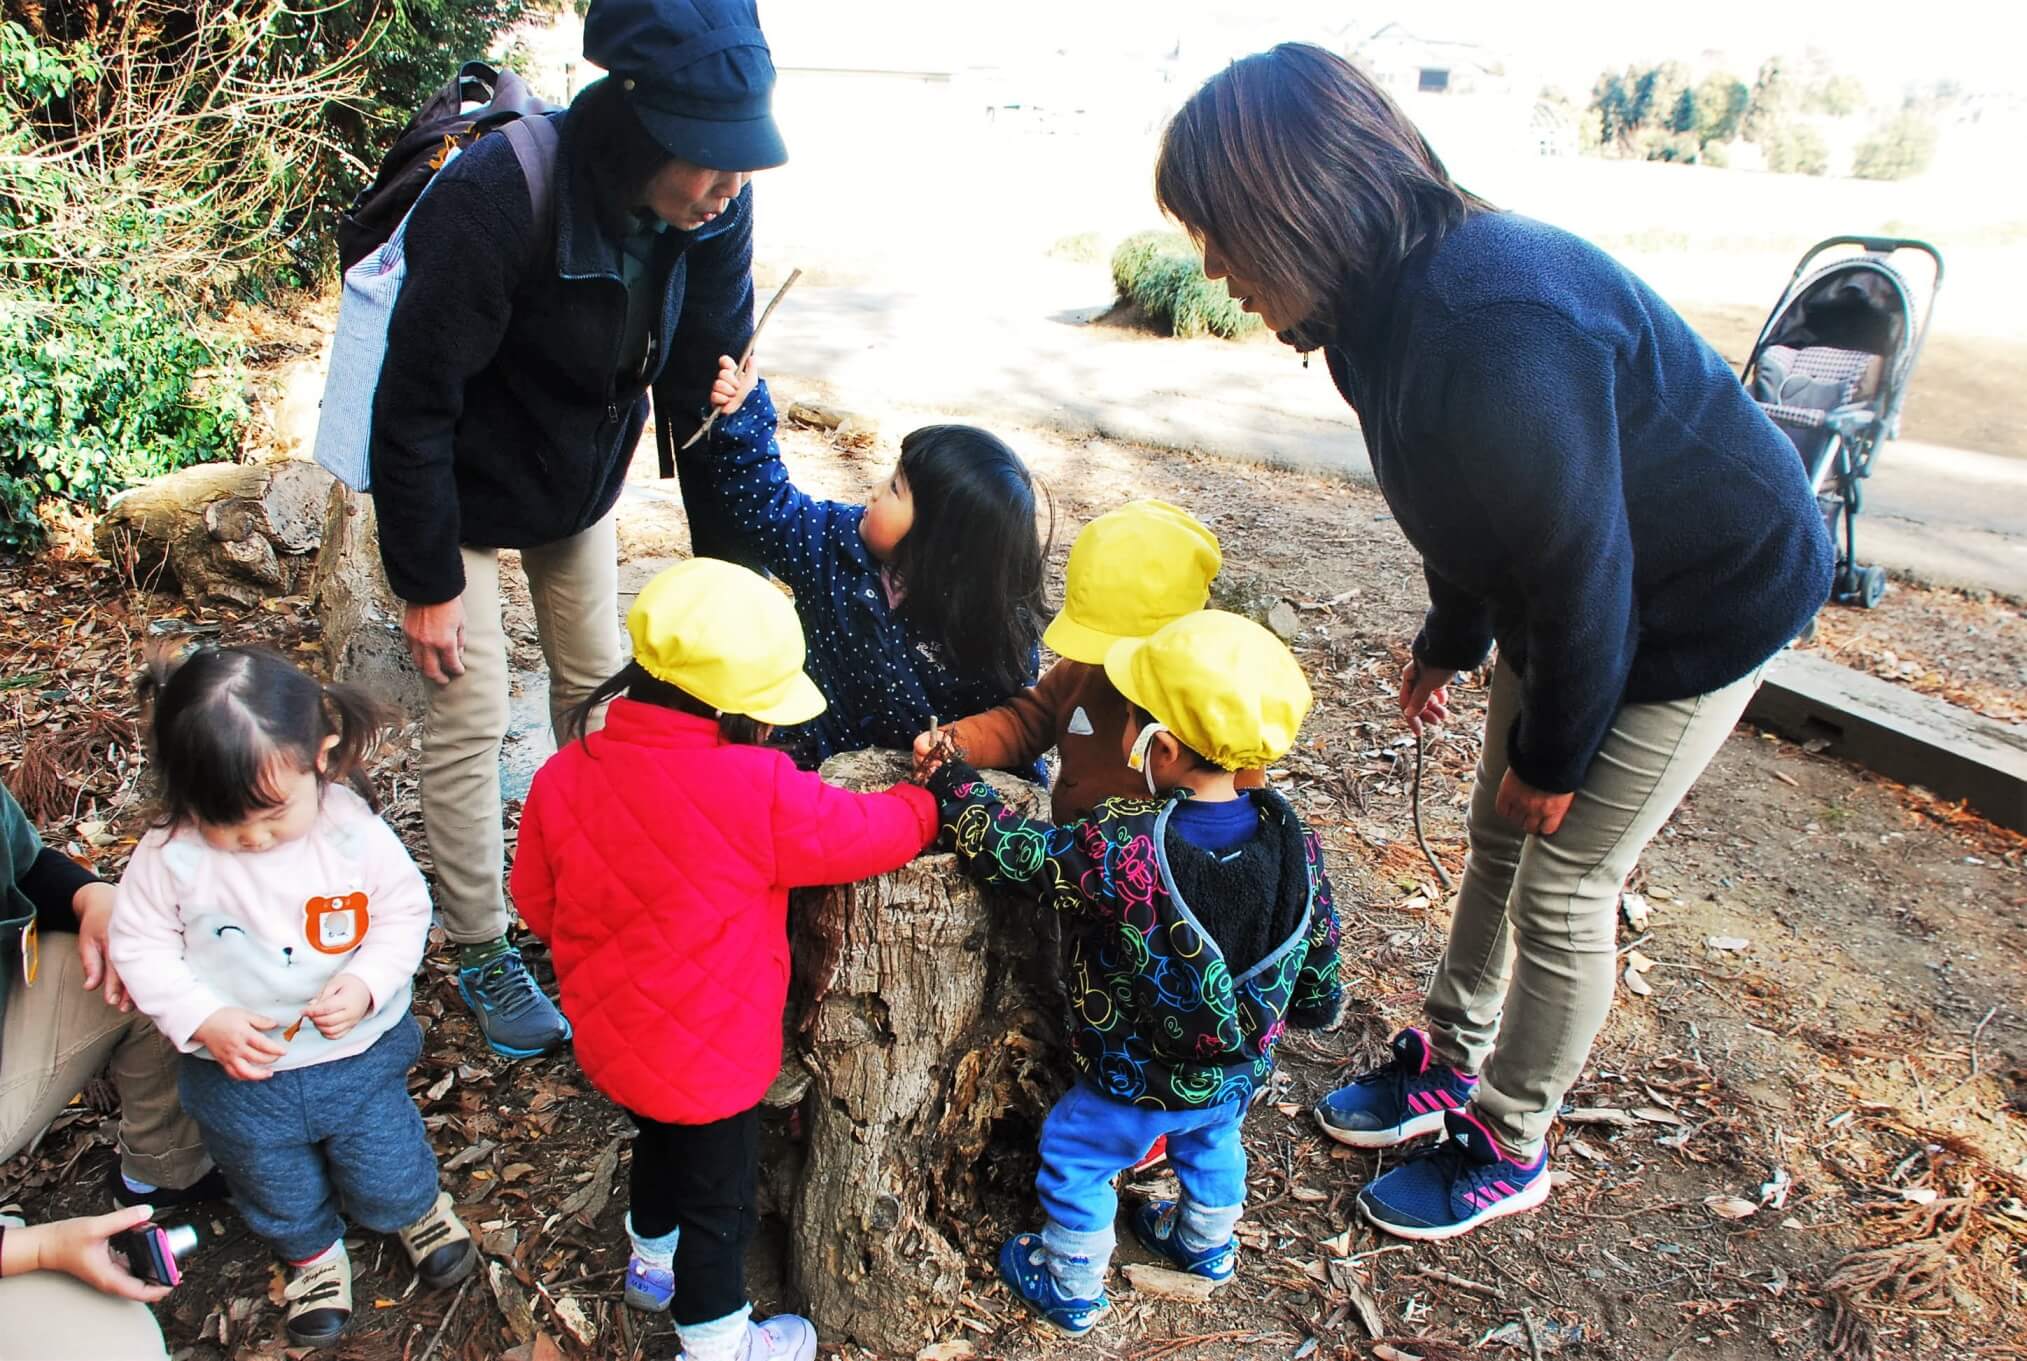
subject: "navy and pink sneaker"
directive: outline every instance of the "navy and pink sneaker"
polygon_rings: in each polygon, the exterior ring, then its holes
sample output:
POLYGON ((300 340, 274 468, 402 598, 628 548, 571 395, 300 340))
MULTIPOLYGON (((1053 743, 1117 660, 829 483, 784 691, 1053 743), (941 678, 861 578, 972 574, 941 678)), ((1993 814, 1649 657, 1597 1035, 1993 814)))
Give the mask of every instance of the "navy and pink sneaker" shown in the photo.
POLYGON ((1435 1148, 1411 1155, 1410 1160, 1367 1185, 1356 1198, 1359 1209, 1379 1230, 1409 1240, 1432 1241, 1456 1237, 1493 1219, 1533 1209, 1546 1201, 1551 1185, 1545 1146, 1530 1163, 1511 1159, 1477 1115, 1466 1109, 1444 1115, 1449 1137, 1435 1148))
POLYGON ((1443 1130, 1446 1114, 1467 1106, 1479 1080, 1436 1060, 1425 1031, 1407 1027, 1393 1037, 1391 1061, 1326 1096, 1316 1107, 1316 1116, 1325 1133, 1340 1143, 1359 1148, 1385 1148, 1443 1130))

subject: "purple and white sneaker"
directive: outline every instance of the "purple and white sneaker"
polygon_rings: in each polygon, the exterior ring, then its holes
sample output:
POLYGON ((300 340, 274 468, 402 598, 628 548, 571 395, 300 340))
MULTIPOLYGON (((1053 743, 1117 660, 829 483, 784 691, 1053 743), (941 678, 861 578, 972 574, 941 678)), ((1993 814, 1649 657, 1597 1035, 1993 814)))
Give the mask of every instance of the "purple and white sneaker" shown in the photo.
POLYGON ((672 1266, 651 1264, 637 1252, 629 1256, 624 1285, 624 1303, 633 1308, 649 1312, 666 1312, 671 1306, 674 1282, 672 1266))
POLYGON ((1393 1036, 1391 1061, 1326 1096, 1316 1107, 1316 1116, 1324 1132, 1338 1142, 1358 1148, 1388 1148, 1425 1135, 1442 1133, 1447 1113, 1465 1108, 1477 1088, 1478 1079, 1436 1060, 1425 1031, 1407 1027, 1393 1036))
POLYGON ((1529 1163, 1509 1158, 1475 1112, 1457 1109, 1444 1115, 1449 1138, 1434 1148, 1412 1155, 1408 1161, 1365 1186, 1356 1199, 1359 1209, 1375 1227, 1394 1236, 1419 1242, 1453 1238, 1493 1219, 1534 1209, 1547 1199, 1551 1184, 1545 1148, 1529 1163))

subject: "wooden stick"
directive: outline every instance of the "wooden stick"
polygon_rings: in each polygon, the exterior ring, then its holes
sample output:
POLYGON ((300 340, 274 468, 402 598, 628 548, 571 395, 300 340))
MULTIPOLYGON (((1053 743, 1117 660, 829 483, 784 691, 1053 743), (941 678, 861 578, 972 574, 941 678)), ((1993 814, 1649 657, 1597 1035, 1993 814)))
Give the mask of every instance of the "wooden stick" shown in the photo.
POLYGON ((432 1338, 422 1353, 418 1361, 427 1361, 436 1351, 438 1346, 470 1287, 478 1275, 474 1274, 466 1279, 451 1303, 432 1338))
POLYGON ((1416 1268, 1413 1274, 1496 1300, 1503 1300, 1504 1294, 1499 1288, 1478 1282, 1441 1269, 1430 1267, 1416 1268))
MULTIPOLYGON (((753 353, 761 332, 787 292, 800 277, 801 271, 797 267, 787 277, 763 312, 741 355, 735 372, 744 370, 753 353)), ((697 430, 681 447, 686 450, 696 444, 710 432, 719 413, 713 408, 697 430)))

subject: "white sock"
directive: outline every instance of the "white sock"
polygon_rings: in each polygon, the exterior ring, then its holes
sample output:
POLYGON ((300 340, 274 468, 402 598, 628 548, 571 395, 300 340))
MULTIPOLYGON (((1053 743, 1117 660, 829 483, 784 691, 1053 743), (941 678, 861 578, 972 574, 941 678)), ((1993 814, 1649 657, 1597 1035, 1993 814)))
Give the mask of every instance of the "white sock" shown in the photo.
POLYGON ((747 1354, 751 1307, 749 1303, 731 1314, 703 1323, 678 1326, 685 1361, 736 1361, 747 1354))

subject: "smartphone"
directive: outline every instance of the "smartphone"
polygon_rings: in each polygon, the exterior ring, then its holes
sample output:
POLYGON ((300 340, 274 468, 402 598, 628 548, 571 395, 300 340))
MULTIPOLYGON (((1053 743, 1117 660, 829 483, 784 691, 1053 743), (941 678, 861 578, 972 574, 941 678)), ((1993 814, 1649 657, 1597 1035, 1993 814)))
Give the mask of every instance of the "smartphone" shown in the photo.
POLYGON ((155 1285, 174 1286, 181 1282, 179 1259, 194 1250, 198 1242, 198 1231, 194 1225, 163 1226, 147 1223, 112 1235, 108 1240, 108 1247, 124 1256, 131 1274, 141 1280, 155 1285))

